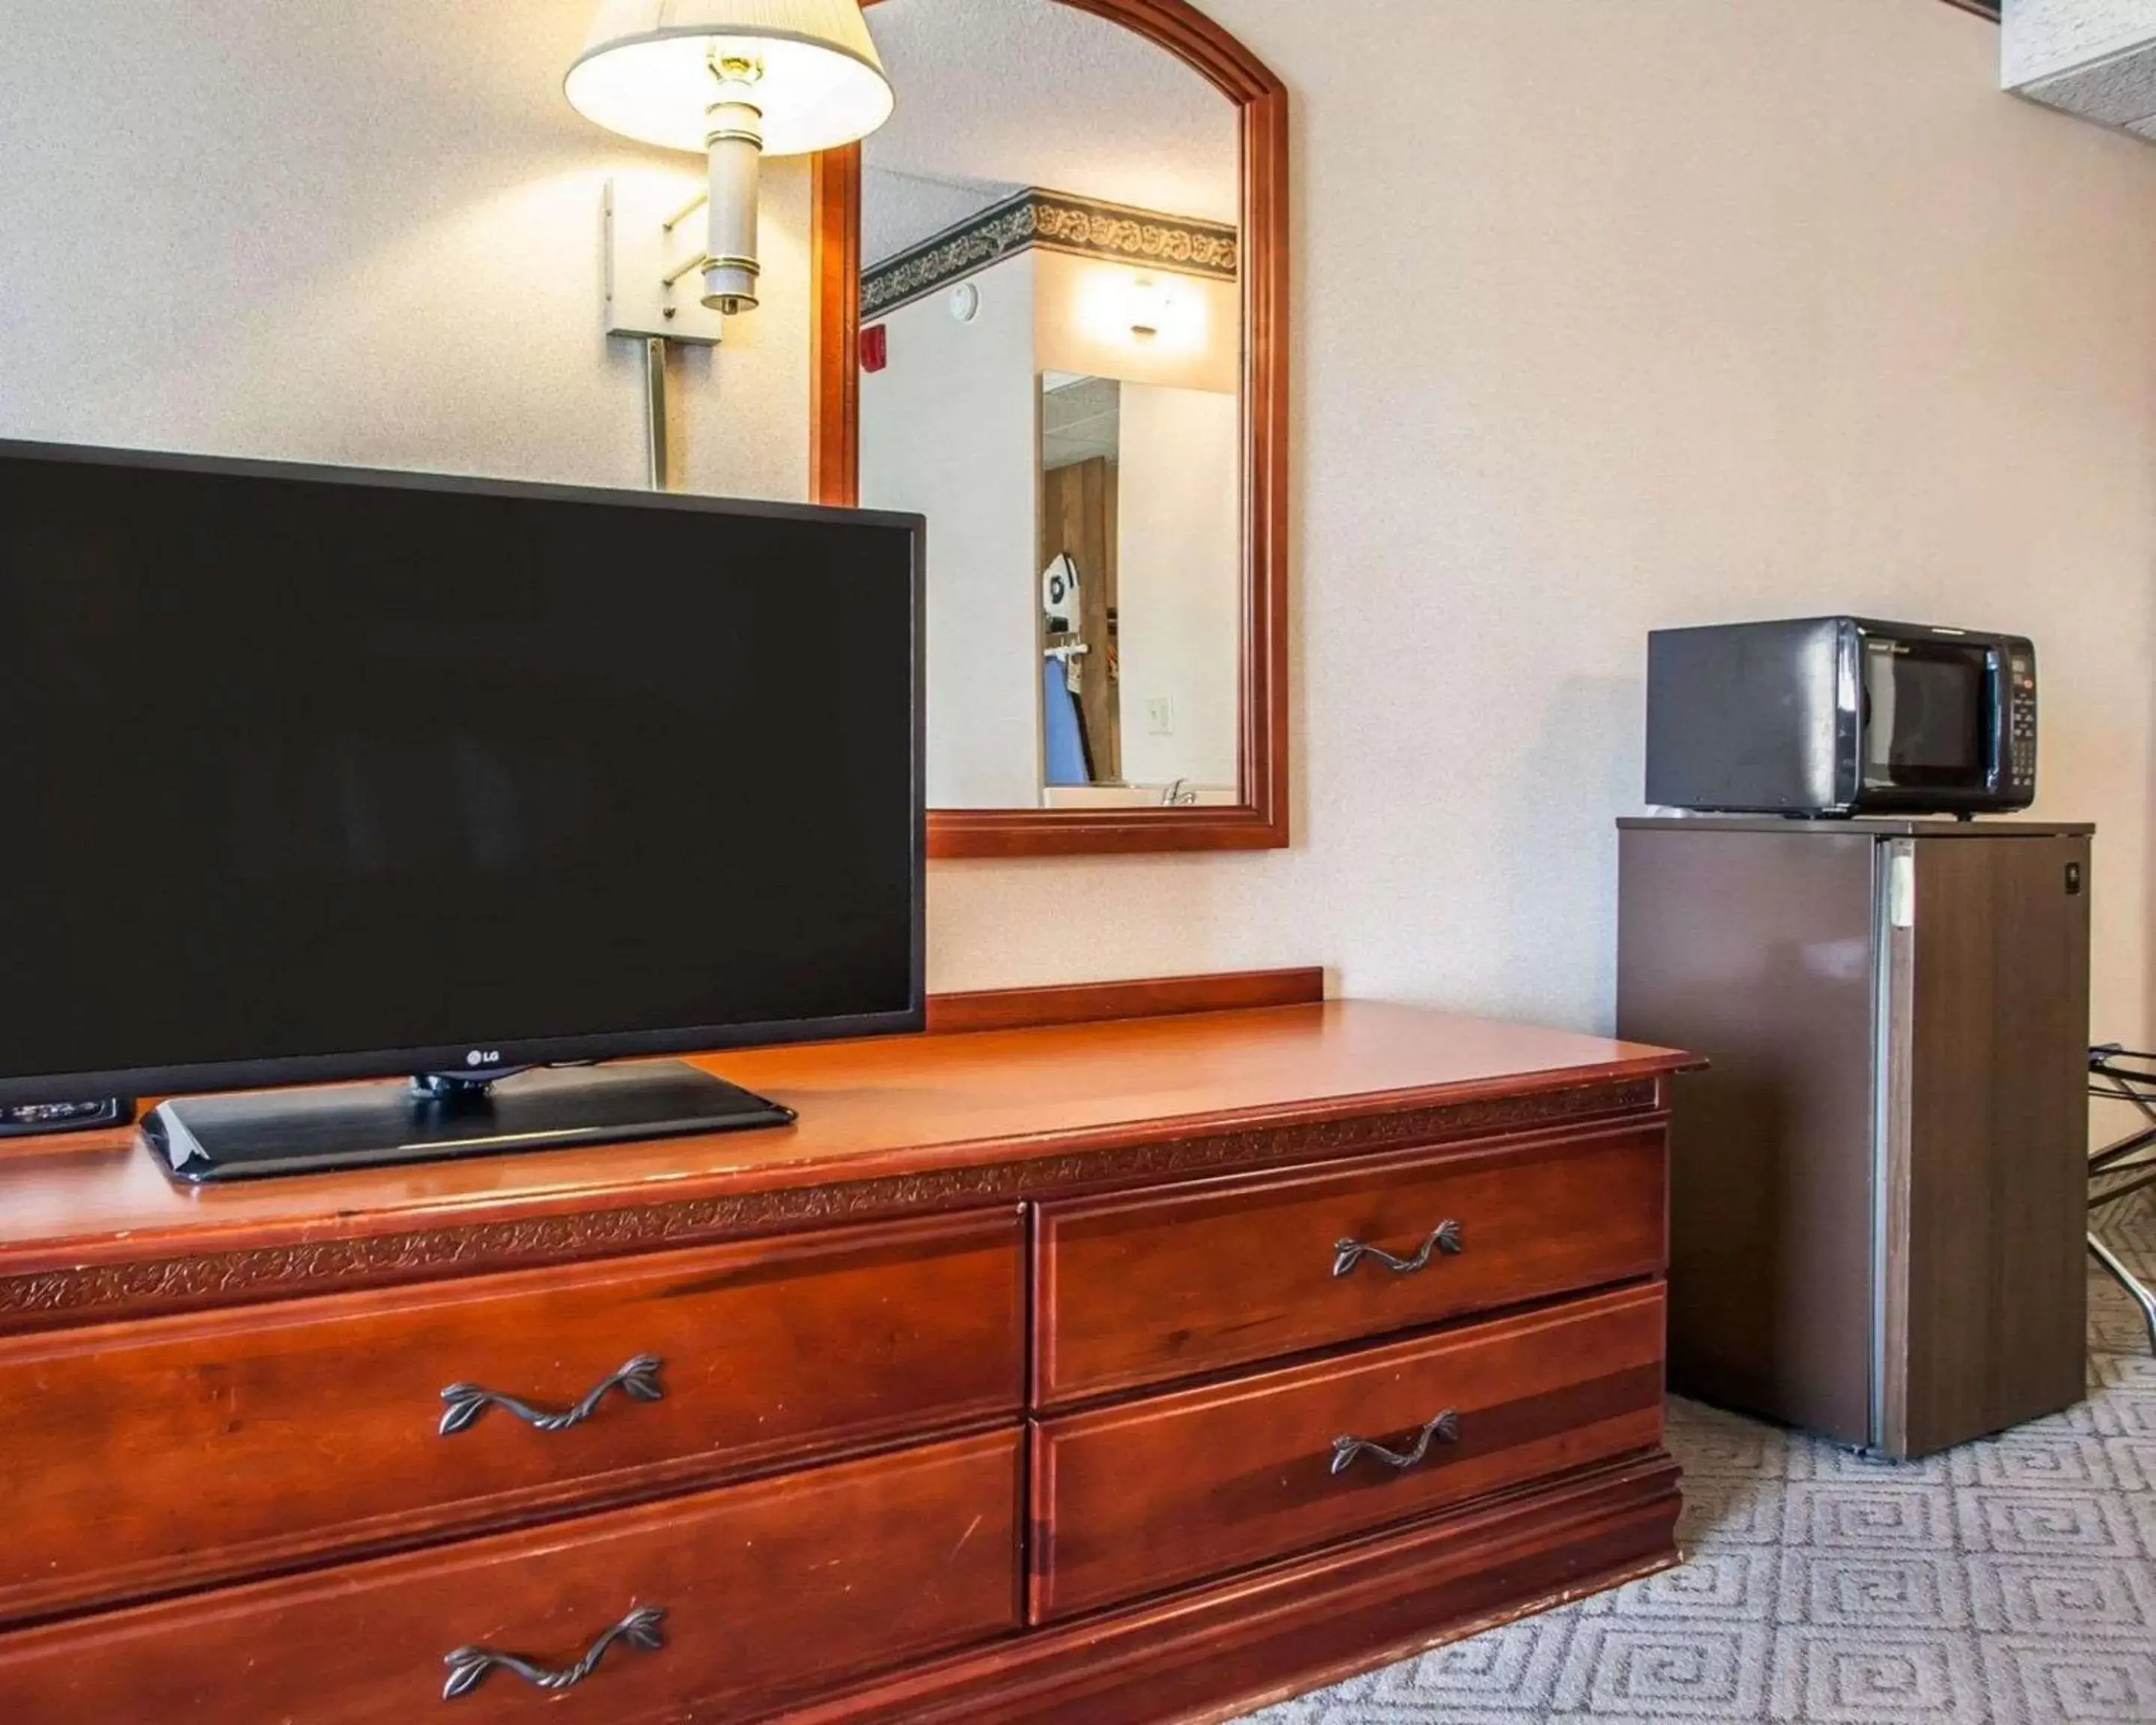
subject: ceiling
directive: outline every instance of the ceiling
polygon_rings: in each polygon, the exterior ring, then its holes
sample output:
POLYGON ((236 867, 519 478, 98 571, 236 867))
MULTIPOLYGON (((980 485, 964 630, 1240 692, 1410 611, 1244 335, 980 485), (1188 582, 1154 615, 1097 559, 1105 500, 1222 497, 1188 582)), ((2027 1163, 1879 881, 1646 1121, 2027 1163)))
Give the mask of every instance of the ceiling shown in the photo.
POLYGON ((1043 378, 1042 429, 1042 466, 1050 471, 1094 458, 1118 459, 1120 442, 1121 384, 1116 379, 1050 372, 1043 378))
POLYGON ((894 118, 865 143, 863 258, 874 263, 1025 186, 1041 187, 1186 216, 1234 223, 1239 210, 1239 134, 1236 107, 1181 60, 1120 26, 1050 0, 880 0, 866 15, 898 98, 894 118))
POLYGON ((2156 4, 2148 0, 2021 0, 2007 13, 2002 78, 2007 88, 2034 100, 2156 142, 2156 4))
POLYGON ((870 168, 864 173, 861 216, 861 257, 866 265, 873 266, 1025 189, 1018 182, 966 182, 924 177, 870 168))

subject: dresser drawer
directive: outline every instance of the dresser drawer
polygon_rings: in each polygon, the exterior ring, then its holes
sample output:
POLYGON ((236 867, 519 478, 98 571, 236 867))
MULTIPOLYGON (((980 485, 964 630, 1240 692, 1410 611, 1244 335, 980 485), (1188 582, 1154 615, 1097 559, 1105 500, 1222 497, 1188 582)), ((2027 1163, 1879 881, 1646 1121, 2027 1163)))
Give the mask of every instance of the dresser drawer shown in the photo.
POLYGON ((1034 1396, 1043 1406, 1373 1336, 1466 1313, 1660 1271, 1666 1250, 1664 1134, 1659 1122, 1471 1152, 1433 1149, 1363 1161, 1349 1168, 1208 1181, 1168 1192, 1043 1204, 1039 1214, 1035 1273, 1040 1327, 1034 1396))
POLYGON ((1041 1420, 1034 1436, 1032 1619, 1043 1622, 1281 1557, 1543 1476, 1659 1444, 1663 1402, 1664 1298, 1659 1283, 1571 1301, 1563 1306, 1110 1409, 1041 1420))
POLYGON ((1011 1630, 1019 1624, 1017 1529, 1019 1437, 1014 1430, 428 1551, 0 1636, 0 1718, 21 1725, 395 1725, 439 1717, 450 1725, 543 1719, 562 1725, 632 1725, 651 1719, 741 1717, 911 1658, 1011 1630), (573 1670, 606 1642, 583 1680, 551 1693, 531 1677, 573 1670), (529 1676, 497 1661, 503 1655, 527 1662, 529 1676))
POLYGON ((36 1484, 11 1500, 0 1557, 0 1619, 245 1573, 275 1563, 685 1485, 804 1457, 1015 1414, 1022 1395, 1023 1242, 1016 1209, 686 1251, 588 1267, 482 1278, 444 1288, 376 1292, 0 1343, 0 1477, 36 1484))

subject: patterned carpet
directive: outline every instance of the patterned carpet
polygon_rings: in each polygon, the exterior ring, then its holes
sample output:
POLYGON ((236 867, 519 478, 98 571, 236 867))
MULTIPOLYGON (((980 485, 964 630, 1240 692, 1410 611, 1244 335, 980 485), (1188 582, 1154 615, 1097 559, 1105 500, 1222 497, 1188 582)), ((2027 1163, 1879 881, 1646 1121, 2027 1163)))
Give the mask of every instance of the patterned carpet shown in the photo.
MULTIPOLYGON (((2064 1414, 1918 1464, 1888 1465, 1695 1404, 1672 1404, 1669 1443, 1685 1469, 1684 1565, 1615 1592, 1502 1629, 1254 1716, 1244 1725, 1542 1725, 1585 1721, 1786 1725, 2152 1725, 2156 1717, 2156 1367, 2138 1310, 2108 1279, 2092 1276, 2090 1399, 2064 1414)), ((2156 1216, 2146 1210, 2107 1221, 2105 1237, 2130 1261, 2156 1267, 2156 1216)))

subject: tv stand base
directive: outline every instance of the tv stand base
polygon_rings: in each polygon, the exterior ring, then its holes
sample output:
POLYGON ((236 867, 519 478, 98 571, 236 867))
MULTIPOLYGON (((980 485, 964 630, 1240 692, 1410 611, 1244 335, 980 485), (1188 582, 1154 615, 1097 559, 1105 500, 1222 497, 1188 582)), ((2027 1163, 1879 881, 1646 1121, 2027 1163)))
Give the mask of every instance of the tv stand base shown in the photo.
POLYGON ((794 1111, 679 1061, 651 1061, 585 1068, 537 1069, 455 1093, 432 1093, 407 1081, 173 1099, 152 1110, 142 1129, 162 1164, 177 1178, 189 1183, 675 1136, 791 1123, 794 1111))

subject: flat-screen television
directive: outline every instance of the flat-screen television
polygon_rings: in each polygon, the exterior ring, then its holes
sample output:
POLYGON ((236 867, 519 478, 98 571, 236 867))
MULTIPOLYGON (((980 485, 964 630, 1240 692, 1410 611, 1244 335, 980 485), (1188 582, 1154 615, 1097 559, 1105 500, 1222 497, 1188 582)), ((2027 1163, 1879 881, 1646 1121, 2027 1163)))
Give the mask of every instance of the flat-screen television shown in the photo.
POLYGON ((919 1029, 923 1012, 923 531, 916 516, 666 495, 0 444, 0 1104, 216 1090, 386 1075, 494 1073, 624 1056, 919 1029))

